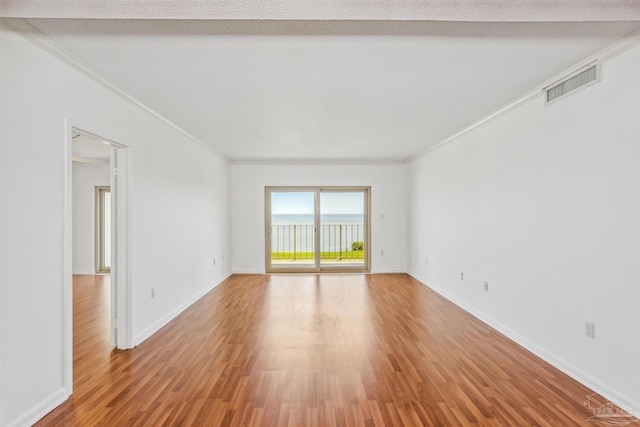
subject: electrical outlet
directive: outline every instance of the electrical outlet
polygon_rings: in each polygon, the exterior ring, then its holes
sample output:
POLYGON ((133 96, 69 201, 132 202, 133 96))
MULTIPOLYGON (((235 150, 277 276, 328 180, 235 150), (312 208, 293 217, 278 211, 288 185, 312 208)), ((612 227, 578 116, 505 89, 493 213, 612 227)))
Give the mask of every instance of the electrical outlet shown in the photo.
POLYGON ((595 327, 594 323, 586 321, 585 322, 585 335, 590 338, 595 338, 595 327))
POLYGON ((488 282, 485 281, 483 285, 485 293, 486 292, 488 292, 489 288, 489 286, 488 282))
POLYGON ((464 274, 462 271, 460 275, 460 280, 464 280, 464 274))

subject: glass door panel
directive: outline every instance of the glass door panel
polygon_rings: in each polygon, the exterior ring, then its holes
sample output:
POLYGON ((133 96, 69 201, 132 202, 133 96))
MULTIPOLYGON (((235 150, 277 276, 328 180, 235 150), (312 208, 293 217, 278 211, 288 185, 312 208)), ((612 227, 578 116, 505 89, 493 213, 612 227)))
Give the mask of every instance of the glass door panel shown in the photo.
POLYGON ((354 268, 363 269, 365 265, 367 241, 365 230, 366 208, 365 191, 352 191, 320 190, 320 263, 321 267, 344 269, 354 268))
POLYGON ((270 191, 270 215, 267 227, 270 234, 268 251, 270 271, 283 270, 317 270, 316 237, 316 191, 270 191))

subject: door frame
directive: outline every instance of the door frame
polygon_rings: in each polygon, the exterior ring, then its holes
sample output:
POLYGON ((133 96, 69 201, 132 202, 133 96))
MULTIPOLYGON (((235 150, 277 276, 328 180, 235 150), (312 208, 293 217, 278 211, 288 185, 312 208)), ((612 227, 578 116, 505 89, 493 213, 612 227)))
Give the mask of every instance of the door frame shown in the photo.
POLYGON ((130 258, 131 233, 130 190, 131 165, 129 148, 109 137, 110 133, 103 130, 93 124, 88 124, 66 117, 64 121, 64 248, 64 316, 63 341, 64 345, 63 364, 64 387, 70 396, 73 391, 73 219, 73 179, 72 175, 73 163, 73 132, 78 131, 106 142, 111 146, 111 159, 110 166, 112 201, 112 268, 111 273, 112 295, 112 323, 115 327, 112 339, 118 349, 133 349, 132 328, 132 296, 130 258))
POLYGON ((309 273, 328 272, 343 273, 352 272, 369 273, 371 268, 371 222, 371 186, 265 186, 265 269, 267 273, 309 273), (320 258, 320 237, 318 232, 321 228, 320 217, 320 193, 325 192, 351 192, 363 192, 365 200, 364 230, 365 238, 363 267, 322 266, 320 258), (306 192, 315 193, 314 220, 314 238, 315 246, 314 250, 315 266, 311 268, 273 268, 271 260, 271 196, 271 192, 306 192))

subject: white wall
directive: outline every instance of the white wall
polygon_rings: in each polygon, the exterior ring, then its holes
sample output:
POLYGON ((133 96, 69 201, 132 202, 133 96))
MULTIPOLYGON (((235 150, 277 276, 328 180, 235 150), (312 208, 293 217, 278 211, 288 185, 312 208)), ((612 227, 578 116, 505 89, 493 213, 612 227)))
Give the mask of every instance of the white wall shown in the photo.
POLYGON ((131 217, 132 241, 133 333, 138 343, 230 273, 229 214, 229 164, 151 114, 17 34, 0 27, 0 124, 1 152, 0 183, 1 187, 0 264, 0 336, 2 340, 0 359, 0 425, 27 425, 39 418, 63 400, 70 392, 65 387, 63 342, 65 271, 65 167, 71 167, 66 151, 65 119, 101 136, 128 145, 131 163, 131 217), (150 287, 156 288, 156 298, 151 300, 150 287))
POLYGON ((410 164, 409 184, 411 247, 410 273, 607 397, 623 405, 640 409, 640 343, 638 314, 640 261, 640 47, 605 62, 602 68, 602 82, 545 108, 541 96, 508 112, 410 164), (585 338, 584 321, 595 322, 596 339, 585 338), (489 281, 489 293, 483 291, 483 281, 489 281))
POLYGON ((73 162, 73 274, 96 274, 95 254, 95 186, 110 186, 110 172, 108 164, 96 163, 83 163, 73 162))
POLYGON ((248 165, 236 164, 231 166, 232 176, 232 245, 233 271, 240 273, 265 273, 265 205, 264 196, 265 186, 371 186, 371 272, 406 272, 407 232, 406 165, 262 165, 248 165))

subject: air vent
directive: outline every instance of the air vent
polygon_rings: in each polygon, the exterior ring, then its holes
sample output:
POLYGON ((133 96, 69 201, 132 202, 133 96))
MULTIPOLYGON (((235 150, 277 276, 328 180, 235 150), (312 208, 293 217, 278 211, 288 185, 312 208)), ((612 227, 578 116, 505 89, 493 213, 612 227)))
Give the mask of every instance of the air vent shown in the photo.
POLYGON ((595 64, 561 81, 546 89, 546 103, 549 104, 576 92, 578 89, 582 89, 591 86, 599 81, 599 71, 598 64, 595 64))

